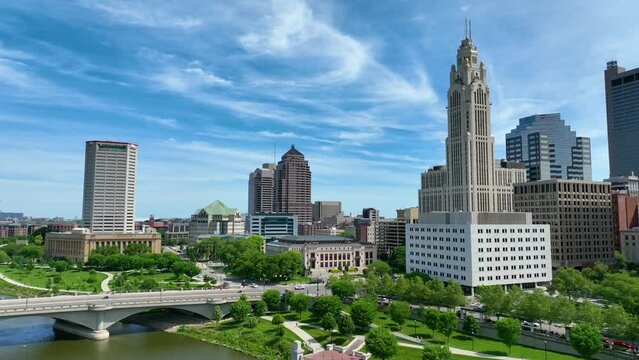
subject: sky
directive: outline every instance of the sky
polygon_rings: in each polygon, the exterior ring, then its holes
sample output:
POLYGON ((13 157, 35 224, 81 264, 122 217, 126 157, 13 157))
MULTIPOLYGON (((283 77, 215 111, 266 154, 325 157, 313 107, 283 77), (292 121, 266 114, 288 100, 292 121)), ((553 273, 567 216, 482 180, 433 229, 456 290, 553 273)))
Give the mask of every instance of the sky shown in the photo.
POLYGON ((136 216, 184 217, 218 199, 245 212, 247 208, 248 175, 258 166, 279 157, 293 144, 307 157, 312 173, 312 200, 341 200, 344 212, 359 214, 364 207, 378 207, 384 216, 393 217, 396 209, 416 205, 421 173, 431 166, 445 163, 446 103, 450 67, 464 33, 464 18, 472 20, 472 36, 481 60, 486 63, 492 100, 492 127, 499 159, 505 157, 504 136, 524 115, 558 112, 579 135, 592 138, 593 179, 602 180, 608 176, 608 165, 603 74, 607 61, 615 59, 626 68, 639 67, 638 1, 631 1, 480 1, 196 1, 101 1, 81 0, 73 1, 5 1, 0 3, 0 210, 45 217, 81 217, 85 140, 129 141, 139 145, 136 216))

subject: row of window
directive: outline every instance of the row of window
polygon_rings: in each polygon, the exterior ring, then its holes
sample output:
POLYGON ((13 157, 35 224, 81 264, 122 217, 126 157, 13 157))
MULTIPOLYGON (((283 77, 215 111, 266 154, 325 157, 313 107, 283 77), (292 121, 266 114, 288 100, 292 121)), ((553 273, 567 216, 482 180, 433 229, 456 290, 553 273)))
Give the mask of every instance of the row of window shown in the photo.
MULTIPOLYGON (((516 270, 519 268, 520 270, 527 269, 532 269, 532 268, 536 269, 541 267, 542 268, 546 268, 546 263, 541 263, 543 264, 537 264, 515 265, 510 265, 510 271, 511 270, 516 270)), ((477 269, 481 272, 486 271, 493 271, 493 267, 494 266, 489 266, 487 267, 480 267, 477 269)), ((500 271, 502 270, 502 266, 495 266, 494 271, 500 271)), ((503 266, 503 270, 508 270, 509 266, 503 266)))
MULTIPOLYGON (((501 280, 503 276, 503 280, 514 279, 512 280, 517 279, 517 277, 521 279, 526 278, 533 278, 546 277, 548 273, 535 273, 533 274, 530 273, 526 274, 522 274, 502 275, 498 275, 494 276, 495 281, 496 280, 501 280)), ((493 276, 480 276, 478 281, 491 281, 493 280, 493 276)))
MULTIPOLYGON (((543 250, 541 251, 545 250, 545 246, 541 246, 541 247, 536 246, 532 247, 529 246, 525 247, 526 251, 531 251, 531 249, 534 251, 543 250)), ((492 248, 478 248, 478 253, 483 253, 484 251, 488 252, 492 252, 493 250, 492 248)), ((520 247, 516 248, 511 246, 510 251, 524 251, 524 247, 520 247)), ((499 247, 494 247, 494 252, 501 252, 499 247)), ((507 252, 508 251, 508 247, 504 247, 500 249, 503 251, 503 252, 507 252)))
MULTIPOLYGON (((532 260, 545 259, 545 255, 529 255, 523 256, 519 255, 521 256, 510 256, 510 261, 521 260, 532 260)), ((505 257, 498 257, 492 258, 494 257, 488 257, 484 259, 483 257, 479 257, 478 260, 480 262, 484 262, 484 261, 488 262, 499 261, 507 261, 509 260, 508 256, 503 256, 505 257)))
MULTIPOLYGON (((466 259, 462 255, 462 257, 451 255, 447 255, 439 254, 439 259, 443 259, 456 261, 460 261, 464 262, 466 259)), ((430 258, 430 257, 434 258, 438 258, 438 254, 432 253, 434 254, 428 253, 423 253, 410 251, 409 253, 410 255, 419 256, 430 258)))

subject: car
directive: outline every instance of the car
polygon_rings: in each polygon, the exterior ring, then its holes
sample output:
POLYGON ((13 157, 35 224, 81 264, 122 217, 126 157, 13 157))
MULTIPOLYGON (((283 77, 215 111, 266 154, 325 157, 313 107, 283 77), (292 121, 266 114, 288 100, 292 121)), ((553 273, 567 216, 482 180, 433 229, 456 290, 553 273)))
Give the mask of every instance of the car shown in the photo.
POLYGON ((624 342, 625 341, 618 340, 616 340, 612 343, 616 346, 622 347, 627 349, 631 349, 633 348, 632 344, 624 342))
POLYGON ((253 283, 252 282, 249 286, 252 288, 256 288, 259 286, 257 284, 253 283))
POLYGON ((608 345, 612 344, 612 341, 611 340, 607 338, 603 338, 602 341, 603 342, 606 344, 610 344, 608 345))
POLYGON ((297 290, 304 290, 305 288, 305 286, 303 285, 295 285, 294 289, 297 290))

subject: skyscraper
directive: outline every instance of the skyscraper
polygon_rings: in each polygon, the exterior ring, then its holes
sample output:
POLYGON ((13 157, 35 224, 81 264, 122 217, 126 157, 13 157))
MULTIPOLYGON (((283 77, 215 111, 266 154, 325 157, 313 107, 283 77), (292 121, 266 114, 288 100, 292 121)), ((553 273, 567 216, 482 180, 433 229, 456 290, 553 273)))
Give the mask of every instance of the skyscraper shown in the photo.
POLYGON ((341 207, 341 201, 317 201, 313 204, 312 213, 312 221, 325 221, 325 219, 339 214, 342 212, 341 207))
POLYGON ((624 67, 619 67, 616 61, 609 61, 604 74, 605 80, 608 140, 610 176, 626 176, 639 173, 639 125, 639 68, 626 71, 624 67))
POLYGON ((261 168, 258 168, 249 175, 249 189, 248 194, 249 198, 248 207, 248 214, 253 215, 259 213, 269 213, 274 211, 274 183, 275 164, 269 163, 264 163, 261 168))
POLYGON ((311 223, 312 219, 311 188, 311 173, 310 168, 302 153, 297 150, 293 144, 290 149, 283 155, 276 168, 275 173, 275 211, 281 213, 287 213, 297 215, 299 224, 311 223))
POLYGON ((84 227, 89 229, 93 232, 135 232, 135 192, 137 168, 138 145, 129 143, 108 141, 86 141, 86 148, 83 205, 83 217, 84 227))
POLYGON ((446 140, 446 166, 435 166, 422 175, 422 186, 420 192, 420 212, 443 211, 476 211, 487 212, 512 210, 512 184, 525 180, 525 171, 511 164, 495 161, 494 139, 491 132, 490 92, 486 80, 486 67, 483 62, 479 62, 477 49, 469 38, 465 38, 458 50, 456 65, 451 65, 450 76, 450 86, 448 92, 448 136, 446 140))
POLYGON ((528 181, 555 179, 569 179, 592 180, 591 167, 590 138, 585 137, 577 137, 575 132, 561 118, 560 113, 533 115, 519 119, 519 125, 506 135, 506 148, 507 160, 526 163, 528 181))

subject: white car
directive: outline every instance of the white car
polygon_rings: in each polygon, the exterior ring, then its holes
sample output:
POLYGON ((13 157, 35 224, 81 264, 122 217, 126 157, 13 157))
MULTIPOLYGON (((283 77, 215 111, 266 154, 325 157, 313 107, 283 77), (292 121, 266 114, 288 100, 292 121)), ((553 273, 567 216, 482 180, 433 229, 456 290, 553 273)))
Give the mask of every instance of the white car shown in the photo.
POLYGON ((305 288, 305 286, 301 285, 297 285, 293 288, 296 290, 304 290, 305 288))
POLYGON ((252 288, 256 288, 259 286, 257 284, 253 283, 252 282, 249 286, 252 288))

